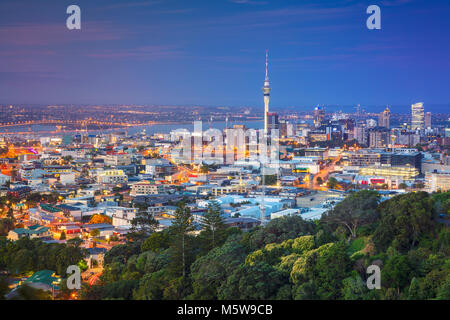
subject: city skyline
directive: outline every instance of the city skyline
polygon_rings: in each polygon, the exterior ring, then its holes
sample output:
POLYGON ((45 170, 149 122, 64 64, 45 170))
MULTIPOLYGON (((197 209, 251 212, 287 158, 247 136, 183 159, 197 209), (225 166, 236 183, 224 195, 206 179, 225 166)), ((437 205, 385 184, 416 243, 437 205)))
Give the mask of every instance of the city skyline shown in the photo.
MULTIPOLYGON (((358 301, 404 300, 450 300, 450 71, 450 43, 442 38, 450 28, 450 4, 443 1, 409 0, 308 0, 194 0, 189 2, 170 0, 68 0, 58 1, 4 0, 0 2, 0 248, 0 300, 42 300, 119 301, 145 301, 147 309, 162 311, 170 317, 219 318, 228 315, 280 317, 280 311, 299 312, 299 301, 358 301)), ((51 311, 61 303, 49 305, 51 311)))
POLYGON ((447 108, 450 99, 447 87, 449 66, 446 57, 450 51, 450 46, 441 40, 442 31, 450 27, 442 16, 449 5, 443 1, 382 1, 380 5, 382 14, 382 30, 368 30, 365 26, 367 1, 312 1, 306 5, 294 1, 223 1, 213 2, 195 1, 188 6, 172 1, 138 1, 131 3, 116 0, 106 7, 98 1, 78 2, 82 12, 82 30, 67 30, 65 24, 67 3, 54 4, 44 0, 39 3, 5 1, 0 4, 1 30, 3 36, 0 75, 0 103, 69 104, 110 104, 262 106, 258 82, 262 75, 263 52, 268 48, 271 53, 271 77, 275 92, 273 109, 293 106, 340 105, 409 106, 418 101, 424 101, 426 106, 441 105, 430 111, 447 108))

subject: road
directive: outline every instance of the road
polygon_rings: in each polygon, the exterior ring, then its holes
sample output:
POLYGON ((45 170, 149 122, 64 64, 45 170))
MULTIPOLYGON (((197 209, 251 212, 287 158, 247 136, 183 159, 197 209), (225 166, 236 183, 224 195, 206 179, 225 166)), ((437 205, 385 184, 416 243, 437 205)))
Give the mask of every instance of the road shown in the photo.
POLYGON ((331 172, 335 171, 335 167, 336 163, 340 161, 342 157, 340 154, 339 156, 334 159, 331 163, 321 170, 314 176, 313 181, 313 189, 315 190, 326 191, 327 189, 326 187, 322 187, 318 185, 317 180, 319 177, 323 180, 321 181, 325 181, 329 178, 328 177, 331 172))

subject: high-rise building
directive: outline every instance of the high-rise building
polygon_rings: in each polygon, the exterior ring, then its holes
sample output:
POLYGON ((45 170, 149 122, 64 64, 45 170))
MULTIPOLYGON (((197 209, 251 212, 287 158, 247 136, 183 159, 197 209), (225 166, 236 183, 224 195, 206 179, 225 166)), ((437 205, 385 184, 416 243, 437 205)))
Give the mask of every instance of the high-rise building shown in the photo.
POLYGON ((283 138, 295 136, 295 132, 294 125, 288 122, 290 121, 286 120, 279 120, 279 127, 280 133, 279 131, 279 136, 283 138))
POLYGON ((383 148, 388 146, 390 142, 390 137, 389 130, 383 127, 374 127, 376 128, 371 128, 369 131, 369 147, 372 148, 383 148))
POLYGON ((358 143, 362 144, 363 145, 367 145, 367 132, 365 127, 361 126, 356 126, 355 128, 354 126, 353 136, 354 134, 354 139, 358 141, 358 143))
POLYGON ((264 115, 264 132, 267 136, 268 132, 268 116, 269 110, 270 94, 271 90, 270 85, 268 73, 268 51, 266 51, 266 65, 265 76, 264 87, 262 88, 264 95, 264 102, 265 106, 264 115))
POLYGON ((390 111, 388 107, 386 107, 386 108, 381 114, 380 112, 378 123, 379 126, 384 127, 389 129, 390 127, 390 111))
POLYGON ((425 128, 427 129, 431 129, 431 112, 427 112, 425 115, 425 128))
POLYGON ((267 113, 267 131, 269 135, 271 134, 272 130, 276 129, 280 130, 280 125, 279 116, 278 114, 273 112, 268 112, 270 113, 267 113))
POLYGON ((425 128, 424 117, 425 119, 423 103, 416 103, 411 106, 411 117, 412 115, 411 128, 413 130, 422 130, 425 128))
POLYGON ((325 115, 325 111, 323 107, 317 106, 314 111, 314 125, 315 127, 319 127, 322 123, 324 119, 325 115))
POLYGON ((398 145, 413 147, 420 143, 420 135, 413 131, 409 131, 404 129, 400 130, 395 130, 395 144, 398 145))

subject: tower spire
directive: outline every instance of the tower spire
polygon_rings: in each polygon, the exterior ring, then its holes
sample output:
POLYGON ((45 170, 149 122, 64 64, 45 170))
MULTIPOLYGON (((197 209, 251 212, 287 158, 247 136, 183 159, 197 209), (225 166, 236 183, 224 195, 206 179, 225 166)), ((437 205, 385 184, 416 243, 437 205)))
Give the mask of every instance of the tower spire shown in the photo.
POLYGON ((264 102, 265 106, 264 111, 264 134, 267 135, 268 133, 268 114, 269 110, 270 92, 271 91, 268 73, 268 50, 266 50, 266 60, 265 77, 264 86, 262 89, 264 96, 264 102))

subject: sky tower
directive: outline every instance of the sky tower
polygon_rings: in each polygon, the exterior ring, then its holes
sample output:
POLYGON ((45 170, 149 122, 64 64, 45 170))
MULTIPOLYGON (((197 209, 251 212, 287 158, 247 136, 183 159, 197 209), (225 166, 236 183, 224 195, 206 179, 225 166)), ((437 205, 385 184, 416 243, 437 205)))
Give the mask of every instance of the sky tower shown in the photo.
MULTIPOLYGON (((264 102, 265 106, 264 115, 264 136, 267 137, 268 135, 268 116, 269 110, 270 92, 271 90, 269 81, 268 70, 268 50, 266 50, 266 65, 265 76, 264 87, 262 88, 264 95, 264 102)), ((260 166, 262 178, 262 195, 261 199, 260 208, 261 217, 260 218, 262 226, 265 224, 265 170, 265 163, 267 154, 265 154, 261 162, 261 168, 260 166)), ((263 139, 263 140, 267 145, 267 140, 263 139)), ((266 151, 266 148, 262 149, 266 151)))
POLYGON ((264 134, 267 135, 268 133, 268 114, 269 110, 270 92, 271 90, 269 81, 268 70, 268 50, 266 50, 266 67, 265 76, 264 87, 262 88, 264 95, 264 102, 265 106, 264 115, 264 134))

